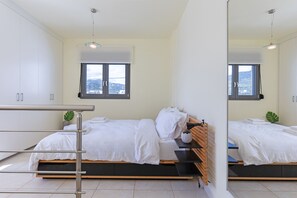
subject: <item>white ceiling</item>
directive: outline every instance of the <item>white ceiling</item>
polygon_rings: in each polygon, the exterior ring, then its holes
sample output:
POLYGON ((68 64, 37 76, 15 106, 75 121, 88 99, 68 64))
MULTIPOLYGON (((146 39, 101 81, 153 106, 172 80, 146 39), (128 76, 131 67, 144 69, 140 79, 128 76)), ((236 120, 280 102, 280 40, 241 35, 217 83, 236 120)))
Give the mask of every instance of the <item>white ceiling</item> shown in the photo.
POLYGON ((87 38, 91 37, 92 31, 92 19, 90 9, 95 7, 99 12, 94 15, 95 19, 95 38, 160 38, 169 36, 176 26, 184 10, 188 0, 10 0, 12 1, 40 22, 56 33, 64 38, 87 38))
POLYGON ((275 9, 273 31, 273 36, 276 41, 282 38, 286 37, 291 34, 297 33, 297 0, 229 0, 229 7, 228 11, 229 19, 229 37, 232 39, 246 39, 269 40, 270 38, 270 34, 271 16, 266 12, 271 9, 275 9))
MULTIPOLYGON (((92 33, 92 21, 90 8, 95 8, 100 11, 95 15, 95 38, 161 38, 169 36, 176 26, 184 10, 188 0, 10 0, 12 1, 50 29, 64 38, 90 38, 92 33)), ((229 0, 228 16, 229 18, 229 37, 232 39, 246 39, 269 40, 270 36, 270 30, 271 16, 266 12, 272 8, 276 9, 273 30, 274 40, 278 40, 291 34, 297 33, 297 0, 229 0)))

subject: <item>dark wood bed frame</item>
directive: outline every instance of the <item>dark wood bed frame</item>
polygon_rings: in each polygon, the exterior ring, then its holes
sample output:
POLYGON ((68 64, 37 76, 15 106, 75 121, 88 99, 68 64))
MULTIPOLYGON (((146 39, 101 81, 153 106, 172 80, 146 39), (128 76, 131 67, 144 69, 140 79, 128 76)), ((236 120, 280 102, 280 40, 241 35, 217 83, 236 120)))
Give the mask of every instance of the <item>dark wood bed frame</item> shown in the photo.
MULTIPOLYGON (((179 163, 178 161, 160 161, 159 165, 142 164, 138 164, 123 162, 105 161, 95 160, 97 161, 89 160, 82 160, 82 170, 86 171, 86 175, 82 175, 82 178, 101 178, 124 179, 192 179, 197 176, 200 177, 204 184, 207 185, 208 181, 207 156, 208 127, 207 123, 204 123, 203 126, 197 126, 191 129, 192 134, 193 138, 202 148, 193 148, 194 153, 201 159, 201 163, 191 163, 195 166, 187 166, 189 165, 183 167, 183 173, 180 172, 177 167, 179 163), (198 172, 200 174, 192 174, 193 171, 197 173, 198 172)), ((75 171, 75 160, 39 160, 38 171, 75 171)), ((37 177, 48 178, 75 178, 75 175, 65 175, 43 174, 37 174, 37 177)), ((195 123, 200 123, 200 121, 191 117, 189 121, 195 123)))
POLYGON ((239 160, 239 162, 232 163, 228 163, 228 179, 231 180, 286 180, 290 181, 297 180, 297 164, 296 162, 288 163, 277 163, 261 165, 252 165, 244 166, 243 162, 239 160))

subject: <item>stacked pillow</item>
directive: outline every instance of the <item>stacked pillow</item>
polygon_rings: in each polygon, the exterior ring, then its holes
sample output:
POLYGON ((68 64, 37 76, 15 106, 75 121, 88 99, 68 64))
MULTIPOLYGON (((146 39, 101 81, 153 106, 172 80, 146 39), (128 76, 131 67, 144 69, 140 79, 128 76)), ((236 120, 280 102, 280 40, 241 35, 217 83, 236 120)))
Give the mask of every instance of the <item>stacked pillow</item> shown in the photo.
POLYGON ((163 108, 159 113, 155 121, 156 123, 156 129, 159 135, 159 136, 162 140, 166 140, 175 139, 179 137, 184 129, 188 120, 188 115, 185 113, 178 110, 177 108, 170 107, 168 108, 163 108))

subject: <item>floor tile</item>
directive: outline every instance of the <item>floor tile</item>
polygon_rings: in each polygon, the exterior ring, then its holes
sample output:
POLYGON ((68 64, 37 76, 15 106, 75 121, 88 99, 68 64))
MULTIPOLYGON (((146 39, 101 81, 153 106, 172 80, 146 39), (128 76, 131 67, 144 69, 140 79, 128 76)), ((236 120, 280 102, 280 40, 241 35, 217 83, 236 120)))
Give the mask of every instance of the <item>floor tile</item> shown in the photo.
MULTIPOLYGON (((99 184, 100 180, 98 179, 83 179, 82 182, 82 189, 91 190, 96 190, 99 184)), ((76 180, 74 179, 66 179, 63 184, 58 188, 61 189, 75 189, 76 187, 76 180)))
POLYGON ((234 191, 238 198, 278 198, 273 192, 267 191, 234 191))
POLYGON ((92 198, 133 198, 133 190, 96 190, 92 198))
MULTIPOLYGON (((76 196, 73 194, 53 194, 55 195, 51 195, 50 198, 73 198, 76 196)), ((82 194, 82 198, 92 198, 95 191, 93 190, 82 190, 86 192, 86 194, 82 194)), ((60 192, 67 191, 71 191, 70 189, 66 190, 67 189, 59 190, 61 189, 57 190, 57 192, 62 191, 60 192)), ((73 191, 75 191, 74 189, 73 191)))
POLYGON ((0 194, 0 198, 8 198, 10 194, 0 194))
POLYGON ((116 189, 118 190, 123 189, 127 189, 127 190, 131 189, 133 190, 135 185, 135 181, 133 180, 101 180, 99 185, 98 188, 99 189, 116 189))
POLYGON ((271 191, 296 191, 297 189, 297 182, 295 181, 280 181, 282 182, 274 181, 264 181, 260 183, 271 191))
POLYGON ((37 188, 35 189, 41 188, 45 188, 49 189, 54 190, 58 189, 64 182, 66 180, 62 179, 47 179, 37 178, 33 178, 31 181, 22 186, 22 189, 31 188, 37 188))
MULTIPOLYGON (((20 194, 13 194, 8 197, 11 198, 32 198, 30 197, 35 198, 48 198, 52 195, 48 194, 30 194, 22 193, 20 194)), ((20 191, 29 192, 47 192, 52 190, 46 189, 38 188, 40 189, 33 188, 35 189, 20 189, 17 191, 22 192, 20 191)))
POLYGON ((186 190, 180 191, 173 191, 174 195, 175 198, 208 198, 207 194, 206 193, 203 189, 198 190, 193 191, 189 190, 185 191, 186 190))
POLYGON ((274 192, 272 193, 276 194, 278 198, 296 198, 297 196, 297 192, 274 192))
POLYGON ((247 191, 269 191, 268 189, 259 182, 257 181, 229 181, 228 186, 232 191, 244 190, 247 191))
POLYGON ((228 190, 234 198, 238 198, 238 197, 234 191, 233 191, 229 188, 228 190))
POLYGON ((181 191, 184 190, 195 190, 199 189, 198 183, 197 180, 175 180, 177 181, 172 181, 170 182, 173 190, 181 191))
POLYGON ((23 186, 35 178, 33 176, 32 174, 24 174, 6 173, 1 173, 0 182, 0 188, 19 188, 23 186))
POLYGON ((173 191, 157 190, 135 190, 134 193, 134 198, 174 198, 174 196, 173 191))
MULTIPOLYGON (((13 191, 17 191, 17 189, 8 188, 10 189, 8 189, 2 188, 1 187, 0 192, 13 191)), ((0 198, 5 198, 10 197, 8 196, 12 194, 7 193, 0 193, 0 198)))
POLYGON ((135 183, 135 189, 138 190, 172 190, 171 183, 170 181, 166 180, 137 180, 135 183))

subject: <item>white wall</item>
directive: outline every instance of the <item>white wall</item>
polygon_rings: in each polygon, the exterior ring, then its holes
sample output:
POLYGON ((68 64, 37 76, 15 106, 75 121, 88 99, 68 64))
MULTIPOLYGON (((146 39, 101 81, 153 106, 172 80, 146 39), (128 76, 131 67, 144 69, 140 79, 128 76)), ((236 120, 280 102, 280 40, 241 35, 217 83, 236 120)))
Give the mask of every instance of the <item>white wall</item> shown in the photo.
POLYGON ((236 40, 230 40, 229 43, 229 51, 235 48, 242 49, 257 49, 261 53, 262 57, 261 68, 262 84, 262 88, 264 96, 264 100, 253 100, 251 101, 245 100, 239 101, 241 100, 229 100, 228 115, 228 120, 239 120, 249 118, 260 118, 265 119, 267 111, 278 113, 278 48, 273 50, 267 50, 264 46, 268 43, 264 41, 236 40))
POLYGON ((84 112, 84 118, 90 118, 94 116, 105 116, 114 119, 129 119, 150 118, 154 119, 161 108, 170 105, 171 89, 171 70, 169 62, 169 39, 140 39, 122 40, 118 39, 110 40, 99 40, 97 41, 103 45, 128 45, 134 47, 134 55, 133 62, 131 65, 131 85, 130 94, 131 96, 129 100, 119 99, 80 99, 77 97, 79 84, 80 68, 80 55, 78 46, 81 46, 88 40, 80 39, 74 40, 65 40, 64 45, 64 74, 63 78, 64 92, 64 103, 69 104, 91 104, 96 106, 95 112, 84 112))
POLYGON ((181 108, 200 119, 204 118, 209 125, 209 144, 208 148, 209 154, 209 185, 205 188, 210 197, 215 197, 220 198, 233 196, 227 191, 227 101, 227 7, 227 1, 217 0, 189 0, 188 4, 178 27, 172 36, 171 41, 172 47, 171 62, 173 66, 173 76, 172 81, 173 87, 173 104, 181 108))

